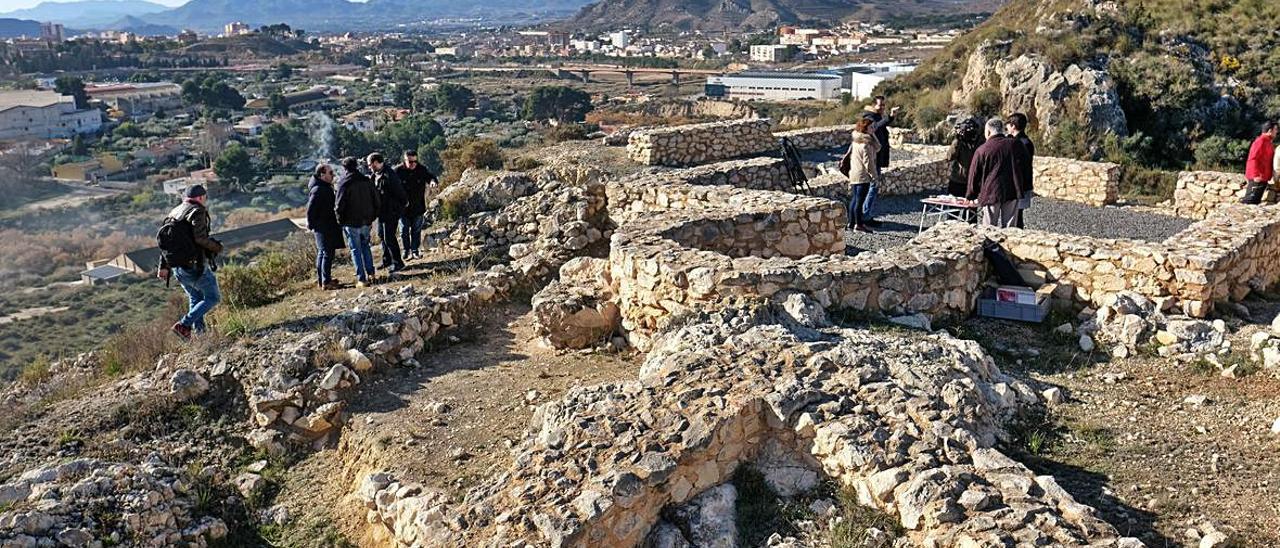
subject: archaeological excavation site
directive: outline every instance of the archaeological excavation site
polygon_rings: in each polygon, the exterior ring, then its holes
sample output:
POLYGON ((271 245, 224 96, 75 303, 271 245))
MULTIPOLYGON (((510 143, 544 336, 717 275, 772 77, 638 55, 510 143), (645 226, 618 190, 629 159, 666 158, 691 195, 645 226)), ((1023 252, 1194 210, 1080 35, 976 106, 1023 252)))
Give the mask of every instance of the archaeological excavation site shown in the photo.
MULTIPOLYGON (((910 132, 894 130, 892 162, 879 189, 885 226, 869 236, 848 230, 848 182, 834 167, 852 137, 851 125, 778 132, 767 118, 638 130, 604 143, 572 142, 549 147, 532 171, 471 174, 442 193, 431 208, 462 213, 434 227, 427 269, 398 282, 283 304, 290 316, 246 337, 213 340, 162 358, 153 370, 125 376, 91 394, 45 403, 48 392, 9 389, 0 398, 16 417, 41 404, 41 418, 13 428, 0 443, 0 546, 240 546, 266 540, 277 546, 463 547, 1002 546, 1259 546, 1280 544, 1280 476, 1275 465, 1280 329, 1270 291, 1280 278, 1280 206, 1239 205, 1237 174, 1182 172, 1173 201, 1159 206, 1126 205, 1119 194, 1120 165, 1036 156, 1038 203, 1027 211, 1027 229, 985 227, 959 221, 920 223, 920 198, 946 191, 946 147, 918 144, 910 132), (978 312, 1000 282, 993 255, 1006 259, 1050 312, 1040 323, 992 319, 978 312), (801 154, 799 167, 780 152, 783 138, 801 154)), ((69 380, 100 356, 89 354, 51 366, 69 380)))

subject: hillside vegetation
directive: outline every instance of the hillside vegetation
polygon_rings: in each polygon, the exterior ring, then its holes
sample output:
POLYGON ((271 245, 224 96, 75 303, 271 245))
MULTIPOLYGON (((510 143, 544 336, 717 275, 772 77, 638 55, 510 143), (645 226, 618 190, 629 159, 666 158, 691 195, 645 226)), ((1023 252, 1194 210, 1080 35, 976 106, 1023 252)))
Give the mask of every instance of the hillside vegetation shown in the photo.
POLYGON ((1280 3, 1263 0, 1120 0, 1108 3, 1085 0, 1038 0, 1010 3, 981 26, 957 40, 910 75, 886 84, 884 90, 894 102, 907 106, 911 123, 921 129, 934 129, 953 108, 976 114, 998 114, 1011 98, 997 89, 979 90, 957 105, 953 93, 960 89, 976 51, 997 44, 1006 60, 1027 56, 1061 72, 1075 65, 1082 69, 1097 69, 1110 77, 1127 121, 1128 135, 1106 136, 1090 130, 1081 105, 1072 105, 1065 121, 1042 134, 1050 152, 1080 157, 1103 158, 1144 166, 1177 169, 1193 164, 1199 167, 1240 169, 1248 143, 1263 119, 1280 117, 1280 99, 1277 95, 1280 73, 1280 3))

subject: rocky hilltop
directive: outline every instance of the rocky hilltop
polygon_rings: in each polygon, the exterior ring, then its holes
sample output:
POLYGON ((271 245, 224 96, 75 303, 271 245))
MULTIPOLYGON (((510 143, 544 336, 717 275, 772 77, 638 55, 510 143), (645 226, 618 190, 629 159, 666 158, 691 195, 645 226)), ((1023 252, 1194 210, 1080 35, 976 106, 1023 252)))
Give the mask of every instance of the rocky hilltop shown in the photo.
POLYGON ((1273 9, 1251 10, 1245 5, 1163 1, 1036 0, 1009 4, 978 28, 965 35, 907 77, 888 83, 886 92, 912 111, 914 123, 919 129, 934 129, 954 107, 980 116, 1022 110, 1030 116, 1039 139, 1061 154, 1079 156, 1123 155, 1142 164, 1175 168, 1193 160, 1206 167, 1227 166, 1239 160, 1217 157, 1224 141, 1251 138, 1263 117, 1280 115, 1272 90, 1280 78, 1280 71, 1270 54, 1280 40, 1273 31, 1280 22, 1280 13, 1273 9))

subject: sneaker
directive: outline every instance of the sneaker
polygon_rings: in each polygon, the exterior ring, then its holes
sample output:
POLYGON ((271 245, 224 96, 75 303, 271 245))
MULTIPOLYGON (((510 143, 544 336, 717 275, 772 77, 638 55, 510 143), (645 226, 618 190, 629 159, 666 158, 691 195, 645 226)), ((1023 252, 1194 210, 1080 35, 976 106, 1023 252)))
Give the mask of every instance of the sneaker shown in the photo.
POLYGON ((876 228, 880 227, 883 223, 877 220, 865 220, 863 224, 869 227, 876 228))
POLYGON ((394 274, 399 272, 405 268, 405 264, 401 263, 397 264, 391 266, 388 270, 389 273, 394 274))
POLYGON ((322 289, 331 291, 340 289, 341 287, 340 283, 335 280, 331 280, 322 284, 322 289))
POLYGON ((875 232, 873 230, 864 224, 865 225, 856 225, 854 228, 855 231, 866 233, 870 234, 875 232))
POLYGON ((190 340, 193 332, 192 328, 185 325, 180 322, 176 322, 172 327, 172 331, 180 337, 185 340, 190 340))
POLYGON ((363 288, 367 287, 370 282, 368 282, 364 280, 360 280, 355 283, 355 288, 363 288))

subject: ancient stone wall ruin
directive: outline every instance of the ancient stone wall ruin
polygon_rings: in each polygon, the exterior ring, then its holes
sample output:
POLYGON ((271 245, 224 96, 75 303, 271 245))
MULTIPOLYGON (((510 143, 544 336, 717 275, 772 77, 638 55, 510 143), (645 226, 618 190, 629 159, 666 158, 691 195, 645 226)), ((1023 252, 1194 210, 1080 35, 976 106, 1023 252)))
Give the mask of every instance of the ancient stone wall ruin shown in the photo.
POLYGON ((772 132, 772 121, 768 119, 753 119, 688 125, 646 130, 632 133, 629 138, 628 153, 633 160, 642 165, 689 166, 774 152, 779 148, 772 132))
POLYGON ((790 140, 795 147, 801 150, 809 150, 846 148, 852 143, 852 133, 855 129, 855 125, 839 125, 800 129, 775 133, 775 137, 779 139, 785 138, 790 140))
POLYGON ((1160 243, 1105 239, 1023 230, 987 230, 988 236, 1003 243, 1006 250, 1028 268, 1045 272, 1047 280, 1059 284, 1056 297, 1096 306, 1102 304, 1108 295, 1127 289, 1151 298, 1163 308, 1178 308, 1192 317, 1205 317, 1213 308, 1215 302, 1243 299, 1250 291, 1265 289, 1280 278, 1280 207, 1225 205, 1216 210, 1206 219, 1160 243))
POLYGON ((1036 194, 1085 204, 1097 207, 1115 203, 1118 199, 1121 168, 1118 164, 1085 161, 1037 155, 1033 161, 1034 185, 1036 194))
MULTIPOLYGON (((1179 172, 1174 192, 1172 208, 1175 215, 1195 219, 1204 219, 1219 206, 1226 204, 1238 204, 1244 196, 1246 184, 1243 174, 1210 171, 1179 172)), ((1264 202, 1274 199, 1274 192, 1269 189, 1264 194, 1264 202)))

